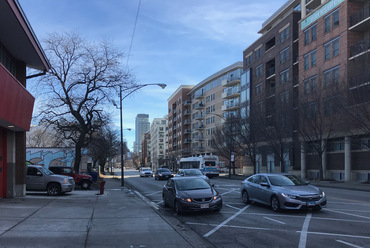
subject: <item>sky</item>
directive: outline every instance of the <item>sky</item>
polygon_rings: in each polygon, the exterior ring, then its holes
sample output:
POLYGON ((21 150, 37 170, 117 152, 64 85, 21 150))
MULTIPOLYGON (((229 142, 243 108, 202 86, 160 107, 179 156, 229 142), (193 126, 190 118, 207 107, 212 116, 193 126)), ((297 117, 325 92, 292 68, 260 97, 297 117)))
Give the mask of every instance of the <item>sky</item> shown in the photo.
MULTIPOLYGON (((260 37, 259 31, 262 27, 262 23, 283 5, 287 0, 109 0, 18 0, 35 34, 42 45, 44 39, 51 33, 78 32, 82 37, 94 42, 105 41, 110 41, 114 47, 126 54, 122 61, 123 67, 127 66, 133 73, 138 84, 151 84, 162 83, 168 85, 165 89, 155 86, 147 86, 131 95, 123 100, 123 127, 132 131, 124 130, 124 137, 127 141, 128 147, 132 151, 135 135, 135 119, 137 114, 149 114, 150 123, 154 118, 163 118, 168 112, 168 98, 182 85, 196 85, 209 76, 236 62, 243 60, 242 56, 244 50, 260 37), (136 15, 138 17, 135 28, 136 15)), ((115 127, 119 131, 119 110, 112 107, 113 120, 115 127)), ((117 103, 119 98, 117 94, 117 103)))

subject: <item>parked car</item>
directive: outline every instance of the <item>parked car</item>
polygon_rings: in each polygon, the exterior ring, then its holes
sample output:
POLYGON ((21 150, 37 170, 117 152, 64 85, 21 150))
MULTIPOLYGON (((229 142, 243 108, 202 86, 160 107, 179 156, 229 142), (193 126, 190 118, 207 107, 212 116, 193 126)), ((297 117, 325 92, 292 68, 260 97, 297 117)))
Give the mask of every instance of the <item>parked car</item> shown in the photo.
POLYGON ((327 201, 325 193, 319 188, 309 184, 309 182, 303 180, 299 177, 288 173, 278 174, 261 173, 253 175, 242 181, 240 191, 242 200, 247 204, 251 202, 251 201, 261 203, 270 206, 276 212, 282 209, 300 209, 307 208, 320 209, 326 206, 327 201))
POLYGON ((91 176, 90 175, 78 174, 73 170, 73 168, 66 166, 50 166, 49 169, 51 171, 55 174, 63 175, 67 175, 68 176, 73 177, 74 180, 76 185, 80 186, 83 190, 89 189, 93 181, 91 176))
POLYGON ((150 167, 141 167, 139 171, 140 178, 141 177, 153 177, 153 172, 150 167))
POLYGON ((190 176, 195 177, 193 176, 199 177, 203 179, 208 183, 210 184, 210 179, 206 176, 198 169, 179 169, 175 176, 180 177, 186 177, 190 176))
POLYGON ((154 176, 156 181, 157 180, 164 179, 168 179, 172 177, 172 173, 169 169, 165 168, 160 168, 155 172, 154 176))
POLYGON ((219 211, 222 207, 222 199, 221 194, 214 189, 214 187, 209 184, 203 179, 199 177, 173 177, 167 181, 163 188, 162 198, 165 206, 169 206, 174 208, 177 214, 181 214, 182 212, 195 211, 203 211, 208 210, 219 211))
POLYGON ((73 191, 75 187, 75 182, 73 178, 68 176, 62 175, 57 175, 45 168, 41 166, 37 165, 27 165, 26 186, 26 190, 31 191, 46 191, 48 195, 54 196, 73 191))
POLYGON ((211 178, 219 176, 219 172, 217 168, 218 167, 212 166, 205 166, 202 171, 204 175, 208 177, 209 178, 211 178))

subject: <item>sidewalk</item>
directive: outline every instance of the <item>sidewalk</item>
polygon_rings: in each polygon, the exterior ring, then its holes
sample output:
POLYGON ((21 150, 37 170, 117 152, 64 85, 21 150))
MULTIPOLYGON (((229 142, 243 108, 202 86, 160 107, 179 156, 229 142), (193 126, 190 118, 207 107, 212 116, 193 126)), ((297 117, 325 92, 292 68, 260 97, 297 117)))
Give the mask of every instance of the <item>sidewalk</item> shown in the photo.
MULTIPOLYGON (((310 181, 311 184, 319 187, 336 188, 352 190, 369 191, 370 193, 370 183, 352 182, 354 181, 349 182, 339 181, 310 181)), ((226 173, 222 173, 224 174, 220 174, 219 178, 230 179, 243 181, 249 176, 237 175, 232 175, 230 176, 226 173)))
POLYGON ((193 247, 177 232, 153 209, 126 187, 121 187, 119 179, 106 178, 105 191, 104 195, 98 195, 100 189, 79 190, 56 197, 50 197, 43 192, 29 193, 25 198, 10 198, 0 199, 0 247, 100 247, 178 247, 193 247))

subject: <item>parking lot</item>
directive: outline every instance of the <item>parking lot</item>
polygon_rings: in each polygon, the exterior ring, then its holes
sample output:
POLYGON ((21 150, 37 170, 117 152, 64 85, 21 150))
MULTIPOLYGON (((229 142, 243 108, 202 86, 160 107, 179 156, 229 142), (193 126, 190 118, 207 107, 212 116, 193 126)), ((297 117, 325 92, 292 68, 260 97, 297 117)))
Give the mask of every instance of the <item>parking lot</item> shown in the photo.
POLYGON ((155 207, 159 208, 164 217, 175 218, 183 225, 190 228, 217 247, 264 247, 268 246, 281 247, 370 247, 370 197, 368 192, 337 189, 324 188, 328 199, 327 208, 320 211, 284 211, 276 213, 269 207, 258 204, 245 205, 240 198, 239 185, 241 181, 222 179, 212 179, 211 181, 222 195, 223 199, 223 209, 218 213, 190 213, 176 216, 174 209, 165 208, 162 201, 161 191, 164 181, 156 181, 152 178, 141 178, 139 187, 134 176, 129 183, 138 186, 137 190, 155 207))

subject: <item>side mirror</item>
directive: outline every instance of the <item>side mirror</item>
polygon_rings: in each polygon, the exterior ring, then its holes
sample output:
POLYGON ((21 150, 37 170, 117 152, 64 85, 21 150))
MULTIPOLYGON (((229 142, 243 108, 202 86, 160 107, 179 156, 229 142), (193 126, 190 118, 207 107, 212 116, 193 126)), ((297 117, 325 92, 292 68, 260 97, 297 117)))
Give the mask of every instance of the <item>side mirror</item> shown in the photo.
POLYGON ((36 175, 39 176, 43 176, 43 174, 39 171, 37 171, 36 175))

